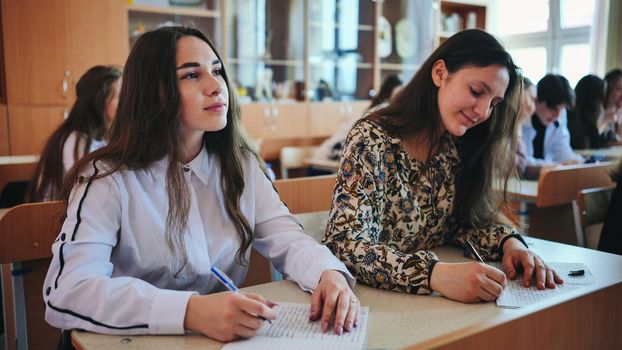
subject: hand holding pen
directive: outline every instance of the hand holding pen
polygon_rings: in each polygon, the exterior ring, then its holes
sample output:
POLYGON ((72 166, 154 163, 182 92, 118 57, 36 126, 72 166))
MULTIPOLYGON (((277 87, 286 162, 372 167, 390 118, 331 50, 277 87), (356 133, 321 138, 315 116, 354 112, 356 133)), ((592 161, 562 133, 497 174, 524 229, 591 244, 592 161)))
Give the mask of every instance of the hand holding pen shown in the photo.
MULTIPOLYGON (((212 274, 230 291, 234 293, 239 293, 239 289, 235 286, 234 282, 223 272, 221 270, 214 266, 212 266, 211 271, 212 274)), ((256 316, 258 317, 265 321, 267 321, 271 324, 272 324, 271 320, 269 320, 262 316, 256 316)), ((267 301, 269 306, 271 307, 275 305, 275 304, 269 301, 267 301)))
POLYGON ((192 295, 188 300, 184 317, 183 329, 194 331, 221 342, 227 342, 241 338, 248 338, 254 336, 264 323, 262 319, 275 320, 276 312, 271 308, 275 305, 260 295, 253 293, 244 293, 235 292, 231 293, 216 293, 204 295, 192 295))

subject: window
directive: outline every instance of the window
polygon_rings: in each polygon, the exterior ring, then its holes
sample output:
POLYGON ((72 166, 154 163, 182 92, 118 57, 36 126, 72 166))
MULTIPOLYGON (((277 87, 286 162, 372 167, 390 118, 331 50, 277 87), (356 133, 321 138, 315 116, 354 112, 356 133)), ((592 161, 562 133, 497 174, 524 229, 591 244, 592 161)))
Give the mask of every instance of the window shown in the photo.
POLYGON ((535 83, 546 73, 563 74, 573 87, 582 76, 590 73, 590 31, 597 2, 604 0, 530 0, 514 1, 498 0, 495 2, 497 13, 496 34, 500 36, 506 47, 527 76, 535 83))

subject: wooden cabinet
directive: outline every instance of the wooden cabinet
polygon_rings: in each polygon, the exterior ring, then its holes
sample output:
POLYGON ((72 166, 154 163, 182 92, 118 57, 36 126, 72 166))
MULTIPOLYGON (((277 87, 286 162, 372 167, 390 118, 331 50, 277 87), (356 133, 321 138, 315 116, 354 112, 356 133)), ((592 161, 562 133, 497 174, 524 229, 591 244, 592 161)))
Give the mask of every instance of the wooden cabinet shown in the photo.
POLYGON ((192 6, 179 6, 169 5, 170 1, 146 0, 128 0, 129 5, 127 5, 128 15, 122 18, 122 20, 129 23, 129 42, 131 46, 143 32, 155 29, 161 26, 174 24, 179 25, 189 25, 200 29, 220 48, 222 44, 221 15, 221 0, 202 0, 200 5, 192 6))
POLYGON ((309 135, 312 137, 329 137, 338 129, 346 124, 351 125, 356 119, 360 118, 368 107, 370 102, 366 101, 353 101, 351 102, 315 103, 310 103, 309 114, 309 135))
POLYGON ((484 30, 486 27, 486 3, 475 1, 449 1, 441 0, 441 6, 440 27, 439 38, 441 42, 457 32, 462 30, 475 28, 484 30))
POLYGON ((81 76, 92 66, 113 64, 123 66, 128 53, 127 34, 127 2, 123 0, 58 0, 48 1, 26 0, 2 0, 2 36, 4 47, 6 98, 8 110, 8 141, 11 155, 38 153, 49 136, 62 121, 65 110, 69 109, 75 98, 75 85, 81 76))
POLYGON ((2 0, 2 18, 6 76, 7 99, 8 103, 19 103, 64 104, 69 102, 69 64, 69 54, 67 49, 67 38, 65 25, 67 21, 66 12, 66 1, 48 1, 26 0, 20 1, 2 0))
POLYGON ((11 155, 21 155, 40 154, 47 140, 52 133, 63 121, 67 112, 67 108, 60 106, 44 106, 22 105, 8 105, 9 125, 9 133, 11 136, 9 139, 9 146, 11 151, 11 155))
POLYGON ((242 122, 247 132, 251 138, 261 141, 300 138, 304 138, 309 137, 308 124, 308 105, 304 103, 278 104, 279 103, 254 103, 241 106, 242 122))

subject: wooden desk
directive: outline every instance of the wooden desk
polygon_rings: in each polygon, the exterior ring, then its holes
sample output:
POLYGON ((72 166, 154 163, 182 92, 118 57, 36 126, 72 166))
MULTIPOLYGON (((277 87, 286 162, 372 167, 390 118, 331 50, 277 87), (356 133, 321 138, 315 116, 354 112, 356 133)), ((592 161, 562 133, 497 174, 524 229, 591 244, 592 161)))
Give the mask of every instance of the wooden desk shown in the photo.
POLYGON ((622 159, 622 146, 615 146, 613 147, 597 149, 593 149, 575 150, 575 153, 579 154, 585 157, 596 156, 602 157, 606 160, 615 160, 622 159))
MULTIPOLYGON (((622 321, 622 256, 531 238, 526 238, 531 248, 548 261, 582 262, 588 266, 597 279, 596 283, 517 310, 497 308, 494 303, 464 304, 448 300, 438 295, 418 296, 380 290, 359 284, 354 288, 363 305, 370 307, 367 344, 368 348, 451 349, 509 349, 544 348, 551 349, 622 348, 622 333, 618 329, 622 321)), ((219 349, 223 344, 199 335, 171 336, 113 336, 74 331, 72 335, 74 346, 80 349, 219 349)), ((302 291, 292 282, 280 281, 251 287, 244 290, 256 292, 276 301, 301 302, 310 303, 310 295, 302 291)), ((327 217, 326 212, 297 215, 309 234, 316 238, 321 237, 327 217)), ((434 250, 443 261, 466 261, 460 249, 443 247, 434 250)))
POLYGON ((39 159, 39 155, 28 155, 24 156, 0 156, 0 192, 7 183, 15 181, 26 181, 31 180, 39 159))
POLYGON ((615 162, 600 162, 602 163, 560 166, 543 173, 537 181, 511 179, 508 185, 510 198, 520 201, 519 218, 521 229, 526 233, 532 236, 569 244, 584 246, 587 239, 575 229, 572 205, 579 191, 588 188, 605 187, 613 184, 609 174, 615 166, 615 162))
POLYGON ((335 173, 336 173, 338 169, 339 163, 338 161, 327 160, 323 159, 308 158, 304 160, 305 165, 321 170, 329 171, 335 173))

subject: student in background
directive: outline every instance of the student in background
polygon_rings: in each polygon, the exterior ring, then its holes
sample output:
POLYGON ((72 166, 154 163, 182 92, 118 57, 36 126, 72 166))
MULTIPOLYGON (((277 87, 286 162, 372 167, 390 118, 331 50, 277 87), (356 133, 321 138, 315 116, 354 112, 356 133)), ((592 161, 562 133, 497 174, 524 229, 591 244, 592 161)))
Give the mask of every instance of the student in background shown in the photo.
POLYGON ((576 101, 574 108, 568 111, 568 127, 570 134, 571 145, 573 149, 593 149, 605 147, 617 141, 616 135, 614 131, 613 132, 617 117, 611 108, 607 114, 603 109, 603 100, 605 96, 605 81, 594 75, 587 75, 580 79, 575 88, 576 101))
POLYGON ((106 143, 109 128, 115 116, 121 84, 122 71, 118 68, 113 66, 95 66, 88 70, 79 80, 76 85, 76 100, 67 118, 55 132, 49 138, 43 150, 32 180, 28 197, 31 202, 61 199, 61 190, 64 176, 74 164, 77 161, 85 155, 102 147, 106 143))
POLYGON ((466 30, 456 34, 440 45, 423 64, 414 77, 387 107, 377 110, 355 124, 348 137, 340 163, 334 195, 324 242, 353 272, 359 280, 374 287, 416 294, 428 294, 435 291, 450 299, 465 302, 490 301, 498 297, 506 284, 506 278, 515 279, 519 270, 524 270, 523 284, 529 286, 533 276, 539 289, 552 288, 561 281, 553 270, 526 246, 520 235, 500 216, 499 209, 503 203, 500 192, 493 189, 493 180, 506 180, 514 171, 516 131, 521 84, 511 57, 494 37, 481 30, 466 30), (502 259, 505 273, 491 266, 475 262, 461 263, 443 263, 429 249, 450 244, 464 246, 467 240, 472 241, 486 259, 495 260, 502 259))
POLYGON ((520 177, 532 180, 538 178, 543 166, 548 165, 540 160, 527 156, 526 152, 526 148, 521 136, 521 124, 529 121, 535 110, 535 103, 537 96, 536 86, 527 78, 523 76, 523 91, 521 95, 521 104, 519 118, 518 136, 517 140, 518 146, 515 160, 517 171, 520 177))
POLYGON ((609 252, 615 254, 622 255, 622 215, 620 215, 622 212, 622 159, 616 171, 612 176, 612 178, 617 184, 614 190, 609 206, 601 233, 598 245, 598 250, 609 252))
POLYGON ((605 113, 611 113, 615 115, 616 121, 614 125, 614 130, 617 134, 619 140, 622 140, 622 69, 613 69, 606 74, 604 78, 607 87, 603 104, 604 104, 605 113))
MULTIPOLYGON (((357 116, 357 118, 346 123, 342 123, 336 132, 322 143, 315 152, 314 156, 316 159, 339 160, 346 137, 352 126, 361 116, 357 116)), ((403 82, 397 75, 392 74, 385 78, 377 95, 372 99, 371 104, 366 111, 364 115, 374 110, 387 103, 401 90, 403 82)))
POLYGON ((604 78, 607 87, 605 95, 604 105, 605 109, 613 108, 616 110, 622 109, 622 69, 613 69, 606 74, 604 78))
POLYGON ((285 277, 298 283, 304 290, 313 291, 310 319, 321 320, 322 329, 327 330, 331 316, 335 320, 333 330, 338 333, 352 329, 357 322, 360 306, 351 289, 354 280, 343 264, 324 247, 307 235, 279 198, 266 174, 264 165, 243 134, 237 102, 221 59, 209 40, 199 30, 183 27, 165 27, 144 34, 136 41, 126 64, 118 111, 107 146, 84 157, 67 176, 68 203, 67 216, 53 250, 53 257, 43 289, 47 320, 52 326, 64 329, 81 329, 108 334, 183 334, 188 329, 221 341, 253 336, 265 319, 274 319, 273 303, 254 293, 218 293, 224 288, 209 272, 213 265, 229 275, 235 283, 242 283, 247 272, 251 246, 268 258, 285 277))
POLYGON ((529 122, 522 124, 522 138, 526 148, 526 155, 549 163, 576 164, 584 161, 580 155, 574 153, 570 145, 570 134, 567 127, 566 108, 574 107, 575 95, 566 78, 560 75, 548 74, 537 83, 537 91, 536 110, 529 122))

